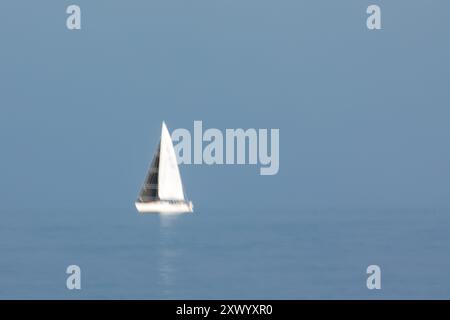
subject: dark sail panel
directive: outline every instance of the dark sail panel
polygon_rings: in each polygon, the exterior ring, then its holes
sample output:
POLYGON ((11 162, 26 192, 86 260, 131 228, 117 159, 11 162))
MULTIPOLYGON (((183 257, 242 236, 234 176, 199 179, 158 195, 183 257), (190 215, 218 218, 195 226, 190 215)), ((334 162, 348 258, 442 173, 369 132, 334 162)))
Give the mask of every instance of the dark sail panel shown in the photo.
POLYGON ((141 202, 148 202, 158 200, 158 174, 159 168, 160 148, 160 144, 159 144, 156 152, 151 164, 150 168, 148 172, 143 186, 139 194, 138 201, 141 202))

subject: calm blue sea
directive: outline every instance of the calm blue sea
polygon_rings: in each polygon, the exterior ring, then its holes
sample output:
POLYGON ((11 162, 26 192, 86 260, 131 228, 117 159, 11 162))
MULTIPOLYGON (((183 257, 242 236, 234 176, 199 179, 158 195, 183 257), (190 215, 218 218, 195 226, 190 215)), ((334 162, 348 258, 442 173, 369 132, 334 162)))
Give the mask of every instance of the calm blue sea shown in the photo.
POLYGON ((49 211, 10 212, 2 215, 0 227, 0 298, 117 299, 325 299, 433 298, 441 299, 450 297, 450 234, 450 212, 396 210, 379 212, 367 210, 342 211, 338 210, 318 211, 270 210, 257 212, 243 211, 225 211, 218 209, 202 209, 190 215, 163 217, 156 215, 139 215, 132 208, 123 210, 49 211), (76 264, 81 267, 82 288, 79 292, 66 290, 66 266, 76 264), (366 288, 366 266, 376 264, 382 268, 382 289, 370 291, 366 288))

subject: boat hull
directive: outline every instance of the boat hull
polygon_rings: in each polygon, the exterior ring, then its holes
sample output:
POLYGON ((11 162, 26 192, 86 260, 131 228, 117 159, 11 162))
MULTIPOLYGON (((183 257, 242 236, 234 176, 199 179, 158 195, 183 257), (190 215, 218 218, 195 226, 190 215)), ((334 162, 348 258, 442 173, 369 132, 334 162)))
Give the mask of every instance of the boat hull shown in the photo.
POLYGON ((154 201, 150 202, 145 202, 147 203, 139 202, 135 202, 136 209, 141 213, 173 214, 184 213, 189 213, 193 212, 193 207, 192 202, 181 202, 173 203, 165 201, 154 201))

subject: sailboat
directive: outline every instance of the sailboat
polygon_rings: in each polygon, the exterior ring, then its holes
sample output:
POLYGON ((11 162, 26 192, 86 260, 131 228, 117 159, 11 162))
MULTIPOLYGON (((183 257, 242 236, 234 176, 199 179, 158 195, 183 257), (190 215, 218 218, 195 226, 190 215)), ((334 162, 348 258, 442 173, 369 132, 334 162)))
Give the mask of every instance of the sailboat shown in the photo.
POLYGON ((186 200, 176 157, 171 137, 164 121, 162 124, 161 138, 152 161, 143 185, 139 193, 138 198, 135 203, 137 210, 141 213, 184 213, 193 212, 193 206, 192 202, 186 200))

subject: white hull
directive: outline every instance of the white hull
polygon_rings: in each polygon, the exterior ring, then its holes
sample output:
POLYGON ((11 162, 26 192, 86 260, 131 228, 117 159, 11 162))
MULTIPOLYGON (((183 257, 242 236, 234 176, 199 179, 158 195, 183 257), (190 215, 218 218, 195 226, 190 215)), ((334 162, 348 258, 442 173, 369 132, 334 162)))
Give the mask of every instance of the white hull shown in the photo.
POLYGON ((135 205, 139 213, 154 213, 169 214, 184 213, 188 213, 193 212, 193 207, 192 202, 186 202, 172 203, 165 201, 154 201, 145 203, 139 202, 135 202, 135 205))

